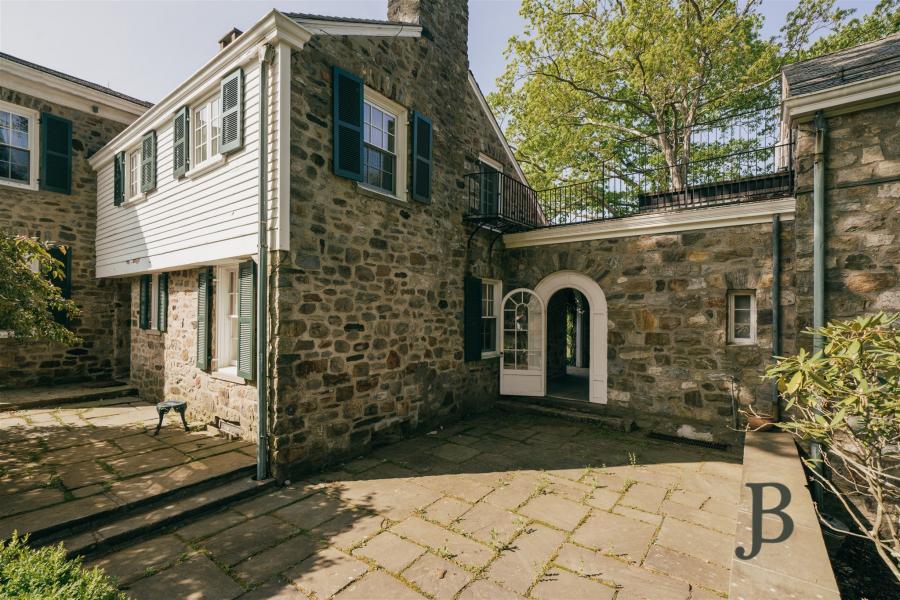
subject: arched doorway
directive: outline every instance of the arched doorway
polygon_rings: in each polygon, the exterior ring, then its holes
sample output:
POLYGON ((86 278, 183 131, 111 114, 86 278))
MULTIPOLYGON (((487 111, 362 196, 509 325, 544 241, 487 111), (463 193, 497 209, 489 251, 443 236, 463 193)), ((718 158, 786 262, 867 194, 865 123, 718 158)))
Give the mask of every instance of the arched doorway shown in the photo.
POLYGON ((607 338, 608 316, 605 296, 599 285, 589 277, 573 271, 559 271, 544 278, 533 290, 523 289, 514 290, 504 297, 503 310, 501 366, 501 395, 543 396, 547 395, 547 368, 546 351, 547 327, 546 308, 554 295, 561 290, 570 288, 578 292, 586 303, 588 334, 586 353, 589 357, 587 370, 588 386, 588 400, 593 403, 605 404, 607 400, 607 338))
POLYGON ((582 293, 573 288, 563 288, 555 293, 547 303, 546 312, 547 327, 546 348, 547 378, 546 393, 548 397, 579 401, 589 401, 590 336, 590 309, 588 301, 582 293))

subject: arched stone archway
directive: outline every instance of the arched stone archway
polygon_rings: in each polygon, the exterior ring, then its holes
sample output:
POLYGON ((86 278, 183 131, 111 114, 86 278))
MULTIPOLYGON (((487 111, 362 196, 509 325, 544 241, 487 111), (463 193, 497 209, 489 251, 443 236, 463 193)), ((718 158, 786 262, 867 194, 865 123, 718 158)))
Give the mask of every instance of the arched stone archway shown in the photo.
MULTIPOLYGON (((534 289, 535 294, 539 297, 545 306, 549 303, 550 299, 557 291, 567 288, 576 289, 587 299, 589 306, 590 355, 592 359, 589 366, 589 402, 607 404, 607 346, 608 312, 605 295, 601 287, 592 279, 578 272, 565 270, 556 272, 544 278, 534 289)), ((543 339, 547 340, 547 323, 545 318, 543 339)), ((542 362, 546 379, 546 360, 542 362)))

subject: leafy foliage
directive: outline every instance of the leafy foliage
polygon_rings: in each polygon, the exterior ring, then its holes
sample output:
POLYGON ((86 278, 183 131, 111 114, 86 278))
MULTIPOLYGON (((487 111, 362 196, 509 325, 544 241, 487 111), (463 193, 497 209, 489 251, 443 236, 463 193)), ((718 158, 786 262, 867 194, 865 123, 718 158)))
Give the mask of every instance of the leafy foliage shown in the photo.
POLYGON ((66 553, 62 544, 34 549, 27 546, 27 538, 20 538, 15 533, 9 542, 0 541, 0 599, 37 600, 126 600, 125 594, 118 592, 115 586, 103 572, 97 569, 83 570, 80 559, 66 560, 66 553))
POLYGON ((69 319, 78 315, 78 310, 74 302, 63 297, 60 289, 52 283, 52 279, 61 280, 64 276, 64 266, 49 253, 50 244, 25 236, 16 236, 0 231, 0 331, 11 331, 18 340, 49 340, 72 346, 80 340, 68 329, 56 321, 55 315, 64 315, 69 319))
POLYGON ((854 17, 855 9, 843 9, 835 7, 835 0, 800 0, 796 9, 789 13, 785 24, 781 31, 787 55, 791 60, 802 60, 845 49, 882 38, 900 31, 900 0, 881 0, 871 12, 861 18, 854 17), (823 34, 817 39, 811 41, 816 34, 823 34))
POLYGON ((777 381, 779 389, 787 400, 786 411, 792 417, 780 426, 804 440, 819 442, 825 449, 823 458, 833 475, 831 479, 818 476, 819 480, 846 504, 845 495, 849 500, 863 503, 874 516, 866 524, 851 507, 847 506, 857 525, 876 546, 877 552, 900 580, 900 503, 900 369, 900 313, 890 315, 880 313, 851 321, 831 323, 818 331, 827 341, 823 351, 812 355, 803 350, 796 356, 781 359, 767 371, 766 376, 777 381))

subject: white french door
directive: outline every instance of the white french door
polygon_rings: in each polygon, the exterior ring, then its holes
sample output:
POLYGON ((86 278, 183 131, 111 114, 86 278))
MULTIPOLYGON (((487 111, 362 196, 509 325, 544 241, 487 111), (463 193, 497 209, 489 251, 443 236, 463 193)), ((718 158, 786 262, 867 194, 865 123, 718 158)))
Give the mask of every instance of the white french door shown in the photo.
POLYGON ((502 305, 502 341, 500 383, 500 391, 501 395, 541 396, 545 395, 545 382, 543 366, 544 355, 544 309, 542 301, 533 291, 526 289, 517 289, 510 292, 504 297, 502 305))

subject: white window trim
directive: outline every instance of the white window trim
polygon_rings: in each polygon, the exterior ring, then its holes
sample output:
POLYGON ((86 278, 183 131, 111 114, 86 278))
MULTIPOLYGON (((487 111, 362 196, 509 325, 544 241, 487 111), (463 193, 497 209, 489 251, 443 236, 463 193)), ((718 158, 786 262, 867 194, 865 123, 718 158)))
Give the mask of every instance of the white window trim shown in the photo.
POLYGON ((142 155, 142 148, 140 145, 125 152, 124 187, 126 195, 129 193, 132 182, 131 180, 132 174, 130 161, 132 156, 135 155, 138 157, 138 162, 136 188, 136 193, 125 198, 124 203, 129 204, 140 202, 146 198, 146 194, 141 191, 142 155))
POLYGON ((0 109, 9 112, 14 112, 29 119, 29 137, 30 163, 29 182, 28 184, 12 181, 4 178, 0 178, 0 185, 15 188, 31 190, 39 190, 39 166, 40 156, 39 139, 40 116, 37 111, 23 106, 2 101, 0 101, 0 109))
POLYGON ((504 168, 502 164, 498 161, 488 156, 483 153, 479 153, 478 160, 481 163, 487 164, 495 169, 500 173, 504 173, 504 168))
POLYGON ((214 346, 213 358, 215 366, 214 372, 226 377, 237 377, 237 356, 230 357, 230 347, 226 345, 230 338, 230 325, 226 317, 228 313, 227 308, 228 299, 225 290, 226 275, 231 272, 235 273, 235 293, 239 284, 237 277, 239 264, 220 265, 216 268, 215 303, 215 314, 216 342, 214 346), (230 362, 233 357, 235 365, 223 364, 230 362))
POLYGON ((364 90, 364 101, 375 105, 380 109, 396 117, 395 148, 395 190, 393 194, 381 188, 362 182, 357 182, 358 187, 370 192, 403 202, 407 202, 408 192, 408 148, 410 131, 409 130, 409 114, 406 108, 365 85, 364 90))
POLYGON ((211 131, 207 131, 207 149, 209 154, 205 160, 195 164, 195 135, 196 129, 194 125, 197 111, 210 103, 214 99, 219 99, 219 111, 217 115, 217 120, 221 120, 221 103, 220 92, 217 86, 214 93, 209 95, 203 96, 201 100, 190 105, 190 122, 188 138, 190 166, 184 176, 191 177, 195 177, 203 174, 225 162, 225 157, 221 152, 221 129, 219 133, 218 144, 219 150, 214 154, 211 153, 211 131))
POLYGON ((757 344, 757 315, 756 290, 743 289, 745 290, 732 290, 728 292, 727 299, 727 343, 731 345, 753 345, 757 344), (734 311, 735 313, 735 305, 734 300, 735 296, 742 296, 745 295, 750 295, 750 338, 735 338, 734 330, 735 322, 734 311))
MULTIPOLYGON (((496 349, 492 351, 482 351, 481 355, 482 359, 499 357, 501 345, 501 336, 502 300, 503 296, 502 281, 493 279, 482 279, 482 285, 486 284, 490 284, 494 286, 494 296, 493 300, 494 304, 495 338, 496 349)), ((482 319, 485 317, 482 314, 482 319)))

